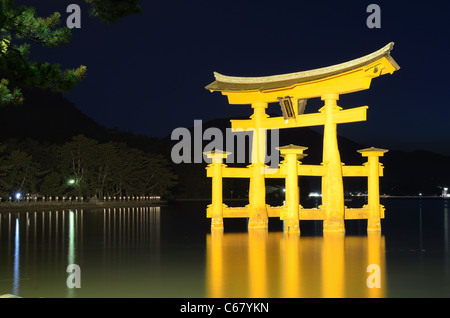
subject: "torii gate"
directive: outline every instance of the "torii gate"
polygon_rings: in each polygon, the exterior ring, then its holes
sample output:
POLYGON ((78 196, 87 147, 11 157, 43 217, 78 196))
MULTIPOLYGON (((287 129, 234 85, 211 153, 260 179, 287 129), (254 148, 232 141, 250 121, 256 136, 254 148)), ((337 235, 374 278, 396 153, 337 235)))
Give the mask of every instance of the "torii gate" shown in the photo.
POLYGON ((365 121, 367 106, 343 110, 337 104, 339 95, 368 89, 373 78, 396 71, 400 68, 389 54, 395 44, 391 42, 381 49, 363 57, 337 65, 302 72, 262 77, 233 77, 214 73, 215 81, 205 87, 212 92, 218 91, 227 96, 230 104, 251 104, 254 114, 247 120, 231 120, 233 131, 253 130, 252 164, 245 168, 229 168, 221 162, 229 153, 214 151, 206 154, 214 161, 207 167, 207 176, 213 178, 212 203, 207 209, 207 217, 212 218, 211 229, 223 229, 223 218, 232 217, 244 217, 249 218, 248 228, 268 228, 268 217, 279 217, 285 221, 285 232, 300 233, 299 220, 323 220, 323 232, 345 232, 344 219, 368 219, 367 231, 381 231, 380 218, 384 218, 384 208, 379 202, 379 176, 383 176, 383 169, 378 160, 388 150, 373 148, 358 150, 369 161, 362 166, 346 166, 341 162, 337 139, 336 124, 365 121), (292 145, 278 148, 284 159, 279 169, 272 169, 265 166, 262 154, 266 154, 266 130, 312 126, 324 125, 323 162, 319 165, 303 165, 300 161, 306 148, 292 145), (228 178, 250 178, 249 203, 246 207, 231 208, 223 204, 222 191, 222 181, 223 177, 228 178), (368 178, 368 204, 360 209, 350 209, 344 206, 343 176, 364 176, 368 178), (322 205, 315 209, 304 209, 299 203, 298 176, 320 176, 322 180, 322 205), (265 178, 286 178, 286 205, 279 207, 271 207, 266 204, 265 187, 265 178), (303 114, 307 99, 320 97, 325 103, 318 113, 303 114), (265 113, 268 103, 280 103, 284 117, 270 117, 265 113))

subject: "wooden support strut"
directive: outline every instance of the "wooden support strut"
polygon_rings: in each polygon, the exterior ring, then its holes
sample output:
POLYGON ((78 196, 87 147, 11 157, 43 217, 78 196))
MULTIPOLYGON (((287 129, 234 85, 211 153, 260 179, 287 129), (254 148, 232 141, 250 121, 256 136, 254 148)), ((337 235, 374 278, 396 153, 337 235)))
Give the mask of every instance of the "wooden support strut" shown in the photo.
POLYGON ((380 204, 379 193, 379 171, 382 166, 379 162, 379 157, 384 155, 388 150, 371 147, 366 149, 358 150, 362 155, 364 157, 368 157, 368 161, 365 165, 369 166, 368 185, 368 203, 369 215, 368 220, 367 231, 381 231, 381 226, 380 219, 382 216, 382 212, 385 208, 380 204))
POLYGON ((230 153, 217 150, 215 151, 208 152, 204 154, 209 158, 212 159, 212 163, 208 166, 213 169, 212 184, 212 204, 208 208, 212 208, 211 227, 212 230, 223 230, 223 211, 224 207, 223 202, 222 177, 222 171, 225 166, 222 162, 230 153))
POLYGON ((284 231, 287 233, 300 233, 299 220, 299 197, 298 174, 298 167, 300 162, 296 159, 301 159, 304 157, 303 152, 308 147, 303 147, 291 145, 277 148, 285 159, 282 165, 284 167, 280 168, 285 170, 285 184, 286 205, 284 221, 284 231))

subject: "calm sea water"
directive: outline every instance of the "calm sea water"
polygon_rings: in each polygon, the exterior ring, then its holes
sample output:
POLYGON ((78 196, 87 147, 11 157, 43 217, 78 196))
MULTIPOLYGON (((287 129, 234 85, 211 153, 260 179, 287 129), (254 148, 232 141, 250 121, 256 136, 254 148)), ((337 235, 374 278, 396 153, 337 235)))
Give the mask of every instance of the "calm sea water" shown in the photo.
POLYGON ((346 235, 323 235, 321 221, 301 221, 301 236, 287 236, 282 233, 282 221, 270 218, 268 230, 247 231, 245 219, 225 220, 225 232, 211 234, 209 220, 205 218, 206 202, 185 202, 158 207, 16 212, 0 212, 0 294, 12 294, 30 298, 103 297, 131 297, 135 298, 160 297, 176 298, 209 297, 402 297, 450 297, 450 200, 436 199, 385 199, 381 201, 386 208, 386 219, 382 221, 382 234, 366 234, 366 221, 346 221, 346 235), (78 264, 80 271, 77 277, 66 268, 71 264, 78 264), (68 288, 67 279, 71 282, 79 281, 82 288, 68 288), (380 283, 374 288, 368 288, 368 281, 380 283))

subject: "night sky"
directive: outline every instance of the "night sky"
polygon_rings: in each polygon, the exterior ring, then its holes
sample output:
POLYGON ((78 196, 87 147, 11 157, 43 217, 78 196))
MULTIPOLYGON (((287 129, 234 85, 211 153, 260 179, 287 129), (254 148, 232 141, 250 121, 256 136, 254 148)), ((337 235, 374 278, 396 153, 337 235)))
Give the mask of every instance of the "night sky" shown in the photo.
MULTIPOLYGON (((225 96, 207 91, 204 87, 214 80, 213 72, 237 76, 264 76, 302 71, 345 62, 376 51, 390 42, 395 42, 391 55, 401 67, 399 71, 373 79, 370 90, 340 96, 339 106, 346 108, 369 105, 367 122, 343 124, 338 126, 338 133, 368 146, 402 150, 426 149, 450 155, 450 62, 450 3, 442 1, 257 1, 168 1, 142 0, 142 15, 129 16, 110 26, 89 17, 86 2, 79 0, 17 0, 16 4, 28 4, 36 7, 38 15, 44 16, 59 10, 65 24, 67 5, 73 3, 79 4, 82 10, 81 29, 73 29, 72 43, 60 49, 32 49, 33 58, 60 63, 69 69, 85 64, 88 68, 88 77, 67 96, 77 107, 100 124, 150 136, 161 137, 168 135, 177 127, 191 127, 195 119, 206 120, 252 114, 250 105, 229 105, 225 96), (367 7, 372 2, 381 7, 381 29, 371 29, 366 26, 367 7)), ((309 100, 306 112, 316 112, 322 105, 321 100, 309 100)), ((272 104, 267 112, 280 112, 278 105, 272 104)))

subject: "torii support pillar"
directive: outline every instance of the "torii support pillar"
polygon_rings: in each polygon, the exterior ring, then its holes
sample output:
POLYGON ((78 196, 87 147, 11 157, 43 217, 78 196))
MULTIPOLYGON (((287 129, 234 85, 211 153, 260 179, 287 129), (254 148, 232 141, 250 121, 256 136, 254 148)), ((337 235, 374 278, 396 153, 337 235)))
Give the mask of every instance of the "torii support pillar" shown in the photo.
POLYGON ((266 200, 265 177, 264 172, 265 168, 266 140, 266 130, 262 122, 269 116, 264 112, 267 107, 267 103, 263 102, 255 102, 251 104, 255 114, 251 116, 253 123, 252 158, 252 163, 249 167, 252 171, 249 188, 249 204, 250 214, 248 224, 248 228, 268 228, 268 216, 266 204, 266 200))
POLYGON ((364 164, 369 166, 368 181, 368 201, 369 215, 368 220, 367 231, 381 231, 381 225, 380 221, 381 215, 381 208, 379 194, 379 170, 381 165, 379 162, 379 157, 383 156, 388 150, 371 147, 366 149, 358 150, 358 152, 362 154, 363 157, 368 157, 368 162, 364 164))
POLYGON ((280 147, 277 148, 285 159, 281 168, 284 175, 285 173, 285 197, 287 212, 284 221, 284 233, 300 233, 299 220, 299 197, 298 174, 298 166, 300 163, 298 159, 302 160, 304 156, 303 152, 308 147, 304 147, 292 145, 280 147))
POLYGON ((325 211, 325 217, 323 227, 323 232, 345 232, 344 215, 345 209, 344 200, 342 166, 337 139, 337 131, 336 116, 339 112, 341 108, 337 106, 338 94, 326 94, 321 97, 325 104, 319 111, 325 115, 323 150, 323 164, 325 171, 322 181, 322 206, 325 211))
POLYGON ((223 207, 224 209, 223 200, 222 173, 225 166, 222 162, 230 153, 218 150, 209 152, 205 153, 208 158, 212 159, 212 163, 209 165, 213 168, 212 185, 212 204, 209 206, 212 207, 211 228, 213 230, 223 230, 223 207))

